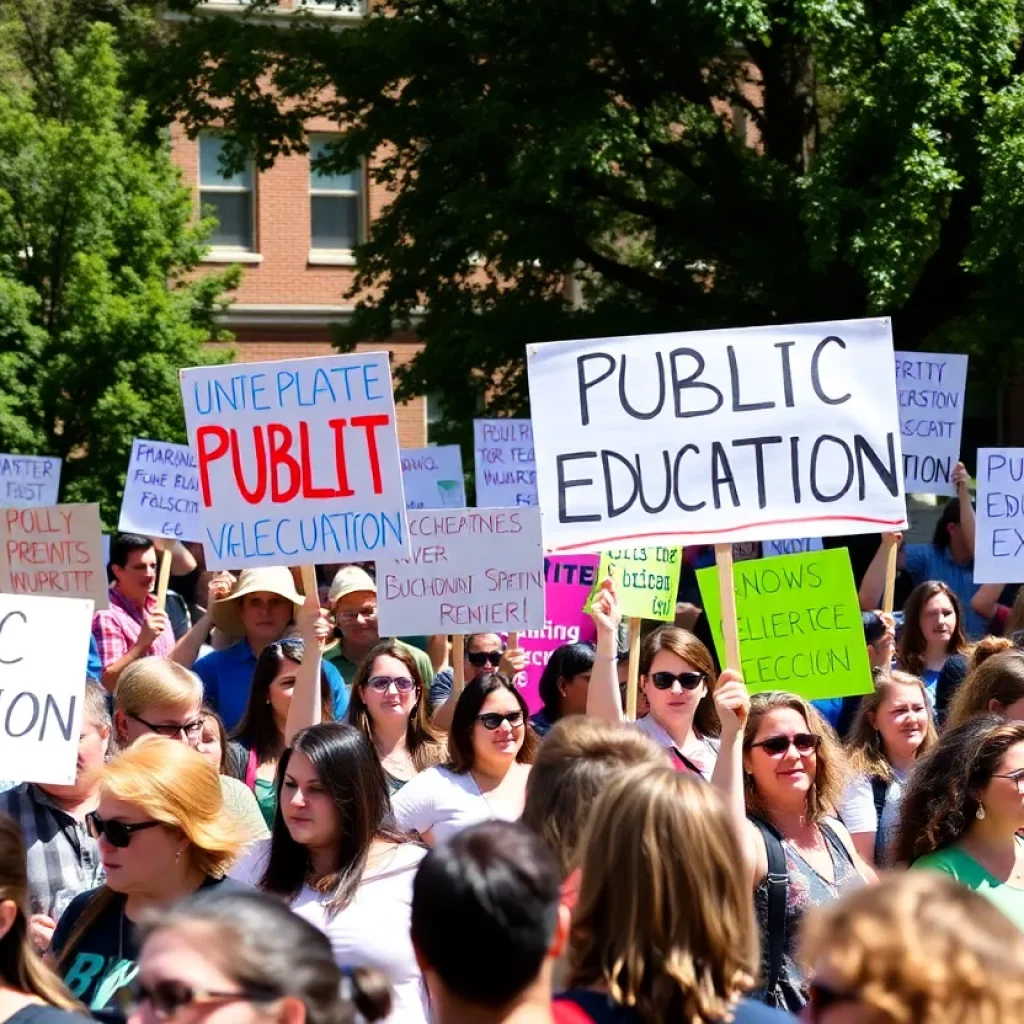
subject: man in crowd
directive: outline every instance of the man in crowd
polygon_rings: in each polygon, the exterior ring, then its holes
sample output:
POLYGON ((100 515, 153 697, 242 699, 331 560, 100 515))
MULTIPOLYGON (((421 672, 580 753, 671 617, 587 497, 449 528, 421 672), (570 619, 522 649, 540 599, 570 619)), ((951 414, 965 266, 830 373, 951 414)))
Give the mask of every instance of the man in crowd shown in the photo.
POLYGON ((92 774, 102 767, 111 737, 111 720, 105 692, 96 683, 86 682, 75 782, 62 785, 24 783, 0 795, 0 811, 19 823, 26 845, 31 910, 30 929, 34 943, 42 951, 48 947, 58 917, 71 898, 103 883, 104 874, 96 842, 89 834, 84 819, 98 804, 97 784, 92 774))
MULTIPOLYGON (((526 668, 526 653, 517 647, 507 649, 500 636, 494 633, 477 633, 467 635, 464 640, 464 682, 468 683, 479 676, 498 671, 510 679, 526 668)), ((452 668, 445 668, 438 672, 430 687, 429 701, 432 725, 442 732, 450 729, 457 700, 454 690, 454 674, 452 668)))
POLYGON ((569 929, 569 910, 560 904, 561 880, 556 859, 540 839, 519 823, 491 821, 466 829, 430 851, 421 863, 414 883, 411 922, 411 939, 430 994, 436 1024, 472 1021, 476 1024, 497 1024, 514 1019, 518 1024, 551 1023, 553 966, 565 947, 569 929))

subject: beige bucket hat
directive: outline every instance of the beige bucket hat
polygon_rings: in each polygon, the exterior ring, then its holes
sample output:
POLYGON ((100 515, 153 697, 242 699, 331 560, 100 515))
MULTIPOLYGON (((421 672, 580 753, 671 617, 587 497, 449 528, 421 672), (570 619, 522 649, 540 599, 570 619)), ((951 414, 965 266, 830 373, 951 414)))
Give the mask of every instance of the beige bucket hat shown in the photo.
POLYGON ((213 623, 218 629, 231 636, 240 637, 244 635, 240 604, 241 599, 248 594, 266 592, 280 596, 292 602, 296 613, 302 608, 303 598, 297 591, 290 570, 285 567, 268 567, 242 570, 229 597, 214 602, 212 611, 213 623))
POLYGON ((328 596, 328 605, 332 610, 341 598, 353 593, 363 592, 376 593, 377 589, 375 582, 369 574, 359 566, 351 565, 345 565, 338 570, 332 582, 328 596))

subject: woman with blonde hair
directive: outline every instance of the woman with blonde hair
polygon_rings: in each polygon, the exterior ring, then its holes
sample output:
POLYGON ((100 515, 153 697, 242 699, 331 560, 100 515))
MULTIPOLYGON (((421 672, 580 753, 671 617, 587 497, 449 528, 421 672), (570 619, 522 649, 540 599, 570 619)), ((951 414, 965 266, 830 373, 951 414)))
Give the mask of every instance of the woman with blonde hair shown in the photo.
POLYGON ((955 729, 978 714, 993 713, 1012 721, 1024 721, 1024 652, 1013 648, 1009 641, 991 638, 978 645, 986 650, 995 649, 996 653, 989 654, 972 670, 954 696, 950 705, 946 725, 948 729, 955 729))
POLYGON ((139 941, 135 923, 150 907, 166 905, 200 890, 236 885, 225 879, 228 870, 252 836, 232 816, 225 814, 218 773, 204 756, 184 744, 148 736, 133 744, 102 769, 97 810, 86 816, 89 829, 96 838, 106 874, 106 885, 76 896, 59 921, 50 947, 69 990, 102 1020, 124 1020, 113 1001, 114 992, 132 980, 138 969, 139 941))
POLYGON ((754 986, 761 958, 747 872, 730 813, 712 790, 666 764, 635 767, 613 778, 595 804, 580 846, 581 887, 571 926, 568 970, 570 990, 555 1003, 556 1020, 572 1019, 561 1011, 569 1001, 591 1020, 633 1024, 660 1024, 667 1021, 708 1022, 775 1022, 789 1018, 745 1000, 745 992, 754 986))
POLYGON ((948 878, 930 873, 893 873, 876 886, 853 893, 833 905, 809 915, 801 937, 802 958, 813 975, 805 1020, 812 1024, 1017 1024, 1024 1019, 1024 933, 985 900, 948 878))

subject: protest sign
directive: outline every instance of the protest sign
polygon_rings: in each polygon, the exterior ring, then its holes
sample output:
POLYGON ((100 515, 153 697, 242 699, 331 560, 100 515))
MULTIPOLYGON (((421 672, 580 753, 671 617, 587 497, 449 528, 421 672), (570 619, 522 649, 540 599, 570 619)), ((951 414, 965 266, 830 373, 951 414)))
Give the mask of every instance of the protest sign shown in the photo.
POLYGON ((409 553, 392 387, 387 352, 360 353, 259 363, 192 368, 181 372, 182 394, 191 446, 197 460, 200 489, 200 514, 207 569, 367 561, 409 553))
POLYGON ((902 529, 906 524, 898 414, 889 320, 882 319, 573 341, 529 345, 527 358, 545 546, 551 552, 610 549, 627 543, 664 544, 757 541, 902 529))
POLYGON ((526 655, 526 669, 516 680, 532 714, 540 709, 539 681, 545 667, 555 649, 567 644, 596 642, 596 631, 593 621, 583 609, 596 578, 599 559, 597 555, 554 556, 544 559, 544 592, 545 620, 542 628, 519 632, 519 645, 526 655))
POLYGON ((476 503, 478 507, 533 506, 538 504, 533 432, 531 419, 483 419, 474 421, 474 446, 476 489, 476 503))
POLYGON ((54 505, 58 502, 59 482, 62 462, 59 458, 27 456, 0 453, 0 507, 20 507, 54 505))
POLYGON ((393 561, 378 560, 377 573, 379 629, 382 636, 517 631, 544 626, 544 574, 539 511, 535 509, 409 510, 408 521, 412 552, 410 558, 393 561))
POLYGON ((187 445, 141 439, 136 438, 133 443, 123 495, 118 527, 119 531, 185 541, 202 541, 202 534, 199 519, 199 482, 196 459, 187 445))
POLYGON ((670 621, 674 619, 682 558, 682 548, 657 547, 624 549, 601 553, 598 576, 586 603, 587 611, 601 581, 610 577, 615 580, 620 611, 623 616, 670 621))
POLYGON ((75 782, 93 608, 92 601, 0 594, 0 777, 17 782, 67 784, 75 782))
POLYGON ((466 506, 465 487, 461 451, 457 444, 416 449, 403 449, 400 453, 406 508, 411 509, 462 508, 466 506))
POLYGON ((960 457, 960 445, 966 389, 968 356, 960 354, 894 352, 902 443, 902 457, 906 492, 953 495, 952 472, 960 457))
POLYGON ((103 534, 101 539, 102 561, 105 567, 109 566, 110 558, 111 537, 107 534, 103 534))
MULTIPOLYGON (((847 549, 829 550, 736 563, 733 568, 740 654, 744 680, 750 691, 785 690, 813 700, 872 692, 872 682, 856 588, 847 549)), ((719 656, 725 660, 718 570, 714 567, 697 571, 698 582, 719 656)))
POLYGON ((823 543, 821 538, 806 538, 766 541, 762 541, 762 557, 769 557, 802 553, 804 552, 819 551, 823 549, 823 543))
POLYGON ((102 544, 99 504, 66 504, 35 508, 7 509, 0 512, 0 539, 4 547, 0 559, 0 593, 91 599, 96 609, 106 608, 108 587, 102 544))
POLYGON ((1024 582, 1024 448, 984 448, 977 451, 977 485, 974 583, 1001 583, 1008 584, 1024 582))

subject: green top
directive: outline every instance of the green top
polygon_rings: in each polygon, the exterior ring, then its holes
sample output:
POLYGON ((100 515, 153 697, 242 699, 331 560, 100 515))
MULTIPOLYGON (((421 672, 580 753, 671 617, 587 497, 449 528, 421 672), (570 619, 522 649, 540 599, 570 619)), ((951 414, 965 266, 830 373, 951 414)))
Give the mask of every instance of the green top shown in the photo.
POLYGON ((973 890, 986 898, 1024 931, 1024 889, 1011 886, 992 875, 976 860, 964 851, 956 847, 949 847, 924 856, 912 863, 911 870, 921 869, 939 871, 952 877, 968 888, 973 890))
MULTIPOLYGON (((406 650, 412 657, 423 680, 425 688, 428 692, 435 674, 431 660, 424 651, 407 643, 401 639, 395 638, 395 643, 406 650)), ((351 687, 358 666, 343 655, 340 642, 324 654, 324 658, 332 663, 342 677, 346 686, 351 687)))
POLYGON ((257 778, 255 782, 254 791, 255 798, 268 828, 272 828, 277 805, 277 795, 274 781, 257 778))

